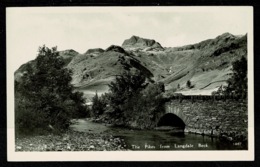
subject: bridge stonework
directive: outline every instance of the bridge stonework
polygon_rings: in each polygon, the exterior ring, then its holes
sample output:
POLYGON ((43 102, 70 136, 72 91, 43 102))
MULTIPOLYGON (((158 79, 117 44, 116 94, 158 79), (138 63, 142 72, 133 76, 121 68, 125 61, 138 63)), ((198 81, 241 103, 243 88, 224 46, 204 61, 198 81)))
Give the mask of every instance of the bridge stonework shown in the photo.
POLYGON ((192 99, 185 99, 181 100, 175 99, 165 104, 165 113, 160 115, 162 116, 168 113, 174 114, 184 121, 185 125, 185 132, 194 133, 205 135, 214 136, 220 136, 220 134, 227 134, 227 136, 234 136, 238 135, 247 136, 248 118, 247 101, 245 100, 225 99, 227 100, 201 99, 194 100, 192 99))

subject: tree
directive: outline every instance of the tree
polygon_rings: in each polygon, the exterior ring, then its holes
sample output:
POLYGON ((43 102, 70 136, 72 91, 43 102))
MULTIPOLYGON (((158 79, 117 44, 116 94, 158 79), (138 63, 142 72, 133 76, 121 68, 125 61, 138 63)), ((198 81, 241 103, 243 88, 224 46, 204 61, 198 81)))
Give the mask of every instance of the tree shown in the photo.
POLYGON ((124 71, 121 76, 117 76, 115 82, 111 82, 109 85, 110 92, 109 99, 110 111, 119 117, 120 117, 122 112, 123 112, 123 104, 125 103, 135 95, 137 95, 141 90, 145 88, 146 84, 145 83, 146 78, 145 77, 141 72, 137 70, 132 70, 134 71, 128 70, 130 71, 124 71))
POLYGON ((95 117, 97 117, 104 113, 106 105, 106 104, 103 98, 102 97, 104 96, 101 96, 101 98, 99 98, 97 93, 97 91, 95 95, 92 99, 93 104, 92 107, 92 113, 93 113, 95 117))
POLYGON ((70 123, 70 119, 74 116, 79 114, 86 114, 86 109, 84 106, 84 100, 81 93, 73 91, 72 85, 70 84, 71 80, 71 76, 72 72, 64 67, 64 62, 62 58, 58 57, 57 48, 48 49, 50 48, 44 46, 39 48, 39 52, 35 62, 34 66, 29 65, 25 73, 20 82, 15 84, 16 94, 15 93, 16 103, 16 130, 21 131, 38 131, 39 129, 46 130, 48 126, 54 127, 57 131, 61 131, 67 129, 70 123))
POLYGON ((161 83, 157 84, 156 83, 154 84, 149 84, 142 92, 142 98, 140 106, 145 106, 142 108, 144 108, 143 112, 148 112, 153 120, 154 119, 155 119, 157 113, 159 112, 163 112, 164 110, 164 101, 163 94, 164 90, 161 89, 161 83))
POLYGON ((114 123, 118 125, 129 126, 133 123, 135 127, 136 126, 140 128, 151 128, 153 123, 154 123, 158 113, 164 111, 163 98, 162 94, 165 90, 163 83, 147 83, 145 75, 141 71, 135 70, 130 70, 125 72, 121 75, 115 78, 117 79, 109 85, 110 91, 107 95, 108 99, 108 104, 111 118, 115 121, 114 123))
POLYGON ((233 95, 240 96, 244 98, 248 97, 247 96, 247 59, 244 57, 243 57, 239 60, 235 61, 232 65, 232 72, 233 72, 231 77, 227 82, 228 84, 226 88, 225 89, 225 94, 228 95, 233 95))
POLYGON ((187 88, 190 88, 188 89, 192 88, 191 81, 189 79, 186 83, 187 88))

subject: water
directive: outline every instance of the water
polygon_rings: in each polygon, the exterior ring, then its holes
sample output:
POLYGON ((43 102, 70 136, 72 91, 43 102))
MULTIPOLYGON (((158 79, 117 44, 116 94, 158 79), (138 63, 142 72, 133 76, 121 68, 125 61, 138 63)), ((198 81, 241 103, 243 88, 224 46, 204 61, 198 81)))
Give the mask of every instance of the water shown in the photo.
POLYGON ((70 127, 74 130, 92 133, 105 133, 110 134, 116 137, 123 139, 125 143, 125 146, 127 149, 139 151, 146 150, 152 151, 150 150, 237 150, 246 149, 239 144, 235 143, 229 143, 218 140, 218 139, 200 135, 192 134, 176 134, 169 132, 165 131, 149 130, 131 130, 123 128, 107 126, 103 125, 105 124, 93 123, 93 122, 81 119, 82 120, 77 120, 76 124, 75 124, 70 127))

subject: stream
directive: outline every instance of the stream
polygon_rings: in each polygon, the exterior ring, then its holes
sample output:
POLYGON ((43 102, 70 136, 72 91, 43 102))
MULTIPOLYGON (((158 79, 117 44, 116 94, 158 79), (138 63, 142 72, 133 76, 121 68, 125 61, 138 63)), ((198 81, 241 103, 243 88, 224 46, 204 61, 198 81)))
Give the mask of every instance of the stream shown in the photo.
POLYGON ((101 134, 100 133, 108 134, 120 139, 124 140, 126 149, 140 151, 147 150, 151 151, 152 150, 245 150, 240 144, 220 141, 219 139, 206 136, 199 135, 193 134, 175 134, 168 131, 148 130, 131 130, 126 128, 118 127, 114 127, 110 125, 106 125, 104 124, 91 122, 90 120, 84 119, 79 119, 74 121, 70 128, 75 131, 76 131, 101 134))

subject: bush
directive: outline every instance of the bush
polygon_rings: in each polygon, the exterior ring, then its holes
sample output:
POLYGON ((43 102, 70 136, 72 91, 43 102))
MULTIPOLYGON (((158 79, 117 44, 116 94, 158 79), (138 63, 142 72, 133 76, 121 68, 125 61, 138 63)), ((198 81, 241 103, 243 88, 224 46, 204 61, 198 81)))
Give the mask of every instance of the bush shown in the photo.
POLYGON ((46 120, 47 114, 43 112, 41 112, 35 111, 32 104, 27 100, 22 97, 16 93, 15 104, 15 129, 16 135, 25 134, 25 135, 37 132, 38 133, 42 133, 42 134, 46 133, 46 127, 48 127, 48 123, 47 118, 46 120))
POLYGON ((190 88, 188 89, 192 88, 191 81, 189 79, 186 83, 187 88, 190 88))

